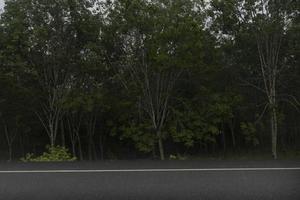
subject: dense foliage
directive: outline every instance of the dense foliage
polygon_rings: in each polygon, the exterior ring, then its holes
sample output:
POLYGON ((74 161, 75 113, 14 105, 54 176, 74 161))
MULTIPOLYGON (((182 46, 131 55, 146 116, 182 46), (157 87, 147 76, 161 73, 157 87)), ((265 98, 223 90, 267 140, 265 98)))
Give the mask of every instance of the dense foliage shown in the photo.
POLYGON ((41 155, 40 156, 36 156, 30 153, 26 154, 27 155, 23 158, 21 158, 21 161, 26 162, 51 162, 70 161, 75 161, 76 159, 77 158, 73 157, 72 156, 65 147, 55 146, 47 146, 46 149, 48 150, 41 155))
MULTIPOLYGON (((188 155, 195 156, 252 152, 265 152, 277 159, 277 152, 300 151, 300 60, 300 6, 298 1, 288 0, 213 0, 209 1, 193 0, 59 0, 7 0, 0 22, 0 158, 9 160, 22 158, 29 152, 39 156, 48 144, 51 152, 58 145, 69 149, 73 157, 83 160, 134 158, 181 158, 188 155)), ((46 159, 53 153, 45 154, 46 159)))

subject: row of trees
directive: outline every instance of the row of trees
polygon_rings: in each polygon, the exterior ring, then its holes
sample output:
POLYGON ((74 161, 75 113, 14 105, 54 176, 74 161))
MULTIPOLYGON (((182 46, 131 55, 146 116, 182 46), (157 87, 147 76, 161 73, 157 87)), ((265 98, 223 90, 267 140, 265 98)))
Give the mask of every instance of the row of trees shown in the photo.
POLYGON ((69 147, 74 155, 80 159, 158 157, 163 160, 167 154, 187 154, 194 155, 233 151, 262 150, 271 149, 273 157, 277 159, 277 143, 281 150, 299 149, 300 141, 299 131, 300 90, 299 43, 300 34, 299 2, 291 0, 223 0, 202 1, 198 0, 118 0, 112 1, 82 0, 7 0, 0 21, 0 146, 3 152, 1 157, 12 159, 30 152, 39 153, 48 143, 52 146, 60 145, 69 147))

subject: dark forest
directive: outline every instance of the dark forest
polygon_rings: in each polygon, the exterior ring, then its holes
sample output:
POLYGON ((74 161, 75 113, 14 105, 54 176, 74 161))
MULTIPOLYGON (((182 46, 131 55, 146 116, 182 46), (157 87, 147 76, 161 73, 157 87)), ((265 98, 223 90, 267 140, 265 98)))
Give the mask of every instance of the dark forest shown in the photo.
POLYGON ((258 155, 276 159, 291 155, 300 156, 300 2, 292 0, 273 0, 267 1, 247 0, 213 0, 209 1, 193 0, 117 0, 113 1, 81 0, 8 0, 1 13, 0 24, 0 160, 19 160, 23 158, 40 155, 48 149, 55 151, 68 151, 71 156, 79 160, 122 159, 181 159, 214 157, 219 158, 251 156, 258 155))

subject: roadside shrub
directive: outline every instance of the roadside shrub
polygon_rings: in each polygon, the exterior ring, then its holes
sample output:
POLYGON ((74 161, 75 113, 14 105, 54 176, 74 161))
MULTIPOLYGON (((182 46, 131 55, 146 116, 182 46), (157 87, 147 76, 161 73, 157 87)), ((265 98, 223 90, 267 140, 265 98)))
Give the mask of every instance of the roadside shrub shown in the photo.
POLYGON ((257 130, 254 124, 249 122, 242 122, 240 126, 242 131, 242 133, 244 136, 246 143, 250 145, 255 146, 259 145, 259 141, 257 137, 257 130))
POLYGON ((76 159, 76 157, 72 157, 67 148, 58 146, 52 146, 54 147, 48 146, 46 146, 46 152, 39 156, 35 156, 35 155, 31 153, 25 154, 27 155, 23 158, 21 158, 21 161, 26 162, 50 162, 55 161, 53 162, 66 161, 75 161, 76 159))
POLYGON ((179 154, 175 155, 171 154, 169 157, 169 160, 185 160, 188 158, 185 156, 183 156, 179 154))

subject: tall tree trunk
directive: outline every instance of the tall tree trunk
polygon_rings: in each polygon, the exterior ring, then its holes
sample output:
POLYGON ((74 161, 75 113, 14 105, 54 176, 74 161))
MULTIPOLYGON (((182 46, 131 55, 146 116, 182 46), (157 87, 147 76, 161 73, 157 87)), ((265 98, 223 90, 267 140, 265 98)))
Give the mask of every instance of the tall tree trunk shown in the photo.
POLYGON ((100 135, 99 138, 100 154, 101 160, 104 160, 104 140, 102 135, 100 135))
POLYGON ((278 2, 276 1, 267 1, 267 5, 262 5, 262 8, 268 8, 268 9, 265 9, 265 16, 267 16, 266 20, 260 21, 257 27, 258 27, 255 34, 256 36, 258 50, 260 62, 260 73, 263 82, 264 88, 259 88, 265 92, 268 100, 270 116, 271 132, 272 154, 273 158, 277 160, 277 129, 278 125, 277 118, 277 89, 276 91, 277 80, 284 68, 289 67, 286 64, 279 62, 280 56, 280 52, 282 44, 282 40, 284 35, 284 28, 285 26, 281 23, 275 23, 269 21, 268 16, 272 16, 272 18, 277 17, 285 21, 287 20, 282 18, 288 16, 281 16, 280 12, 277 13, 278 9, 270 9, 269 10, 268 6, 276 6, 278 2), (273 28, 270 30, 271 26, 273 28), (279 69, 279 64, 281 65, 279 69))
POLYGON ((8 144, 8 147, 9 159, 8 161, 11 162, 12 160, 12 156, 13 158, 12 154, 13 156, 12 144, 8 144))
POLYGON ((5 137, 6 137, 8 148, 8 157, 9 157, 8 161, 11 161, 13 156, 13 144, 17 134, 17 123, 15 124, 16 128, 14 131, 10 131, 7 124, 6 124, 4 120, 1 121, 3 121, 5 137))
POLYGON ((223 145, 222 143, 223 147, 223 154, 225 154, 226 150, 226 138, 225 131, 223 130, 221 130, 222 140, 223 145))
POLYGON ((73 157, 76 157, 76 145, 73 141, 72 143, 72 153, 73 157))
POLYGON ((63 120, 61 120, 61 143, 62 147, 63 147, 67 146, 65 144, 65 136, 64 127, 63 120))
POLYGON ((153 159, 156 159, 157 155, 156 154, 156 148, 155 141, 152 148, 152 155, 153 159))
POLYGON ((54 137, 51 137, 50 139, 50 143, 51 147, 54 147, 55 145, 55 141, 54 137))
POLYGON ((26 156, 25 155, 25 150, 24 137, 22 133, 20 136, 20 141, 19 139, 20 144, 22 157, 26 156))
POLYGON ((278 127, 277 120, 277 115, 275 106, 272 106, 271 111, 271 128, 272 134, 271 132, 272 136, 272 155, 274 159, 277 159, 277 131, 278 127))
POLYGON ((92 151, 92 139, 91 135, 89 135, 88 142, 88 158, 89 160, 93 160, 92 151))
POLYGON ((95 133, 96 119, 96 114, 91 112, 87 122, 86 127, 88 139, 88 156, 89 160, 93 160, 93 158, 95 154, 95 150, 94 141, 93 141, 95 133))
POLYGON ((97 151, 96 146, 94 141, 92 141, 92 151, 93 149, 92 154, 93 152, 92 156, 93 154, 93 159, 96 160, 98 160, 97 151))
POLYGON ((231 134, 233 148, 234 150, 236 146, 235 134, 234 127, 234 123, 232 118, 229 123, 229 126, 231 134))
POLYGON ((77 135, 78 139, 78 146, 79 156, 80 160, 83 160, 83 155, 82 150, 81 139, 79 135, 77 135))
POLYGON ((157 134, 158 140, 158 144, 159 148, 160 158, 161 160, 165 160, 164 149, 162 137, 160 130, 159 132, 158 130, 157 134))

